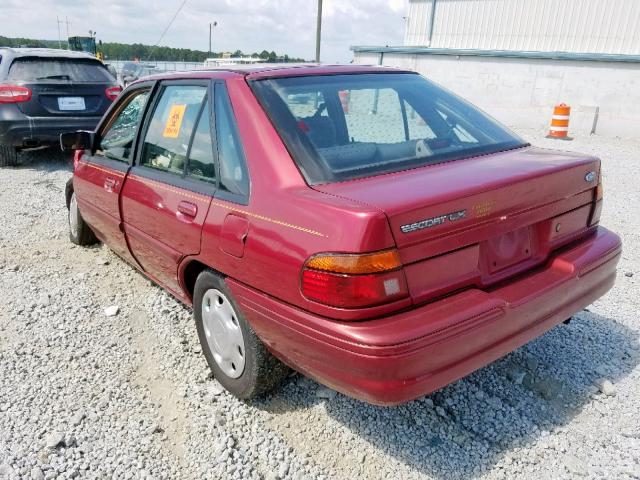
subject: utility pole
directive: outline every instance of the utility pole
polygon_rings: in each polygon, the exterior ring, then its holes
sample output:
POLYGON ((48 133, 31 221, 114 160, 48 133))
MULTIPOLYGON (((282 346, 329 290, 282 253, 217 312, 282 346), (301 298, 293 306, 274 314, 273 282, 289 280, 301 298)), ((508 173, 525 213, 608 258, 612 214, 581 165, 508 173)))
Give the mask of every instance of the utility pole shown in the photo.
POLYGON ((68 17, 65 16, 65 20, 60 20, 58 16, 55 18, 57 19, 58 29, 59 44, 59 48, 62 49, 61 34, 61 30, 60 25, 64 23, 65 25, 66 23, 67 41, 67 50, 69 47, 68 43, 69 33, 69 26, 71 22, 68 21, 68 17))
POLYGON ((212 33, 213 27, 217 26, 217 21, 212 22, 214 23, 209 23, 209 47, 208 52, 211 57, 212 51, 212 33))
POLYGON ((61 21, 60 21, 58 16, 55 18, 57 19, 58 35, 59 44, 59 48, 62 49, 61 38, 61 34, 60 25, 61 21))
POLYGON ((322 13, 322 0, 318 0, 317 15, 316 43, 316 54, 315 59, 316 63, 320 63, 320 53, 321 35, 322 13))

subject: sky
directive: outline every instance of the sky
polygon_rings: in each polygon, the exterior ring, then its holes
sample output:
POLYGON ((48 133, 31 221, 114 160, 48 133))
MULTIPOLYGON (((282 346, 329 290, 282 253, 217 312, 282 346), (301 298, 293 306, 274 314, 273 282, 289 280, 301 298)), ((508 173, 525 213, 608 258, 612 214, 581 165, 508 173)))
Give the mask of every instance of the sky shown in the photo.
MULTIPOLYGON (((265 50, 307 59, 315 58, 316 0, 188 0, 161 41, 161 45, 208 51, 209 22, 219 23, 214 29, 212 47, 213 51, 234 51, 239 49, 246 53, 265 50)), ((2 36, 44 39, 58 39, 57 17, 63 20, 69 18, 69 35, 87 35, 89 30, 97 31, 97 38, 105 42, 156 44, 183 0, 30 0, 2 0, 2 36)), ((401 45, 404 33, 404 18, 409 0, 324 0, 321 57, 322 62, 348 62, 354 57, 348 47, 354 45, 401 45)), ((66 38, 66 24, 61 24, 62 38, 66 38)))

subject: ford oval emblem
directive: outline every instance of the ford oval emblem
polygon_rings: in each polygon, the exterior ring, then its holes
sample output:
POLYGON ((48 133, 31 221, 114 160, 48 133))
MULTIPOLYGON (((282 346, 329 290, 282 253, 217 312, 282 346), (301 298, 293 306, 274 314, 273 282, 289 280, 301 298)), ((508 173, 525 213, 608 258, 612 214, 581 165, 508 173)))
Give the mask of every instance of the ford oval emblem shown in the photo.
POLYGON ((596 176, 596 172, 594 171, 589 171, 585 176, 585 181, 589 182, 593 182, 595 180, 596 176))

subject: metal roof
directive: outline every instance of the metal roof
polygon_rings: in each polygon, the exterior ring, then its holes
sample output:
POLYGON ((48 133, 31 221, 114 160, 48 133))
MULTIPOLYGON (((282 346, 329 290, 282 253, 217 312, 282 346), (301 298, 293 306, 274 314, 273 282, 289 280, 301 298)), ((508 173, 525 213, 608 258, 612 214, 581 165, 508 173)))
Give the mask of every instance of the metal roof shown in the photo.
POLYGON ((563 52, 622 55, 640 55, 640 1, 633 0, 410 0, 406 18, 404 46, 467 50, 563 52))
POLYGON ((562 60, 606 62, 640 63, 640 55, 593 53, 561 52, 533 51, 501 50, 466 49, 444 48, 415 47, 407 46, 388 46, 384 47, 372 46, 352 46, 351 49, 355 52, 366 53, 391 54, 424 55, 465 56, 488 57, 517 58, 529 59, 562 60))

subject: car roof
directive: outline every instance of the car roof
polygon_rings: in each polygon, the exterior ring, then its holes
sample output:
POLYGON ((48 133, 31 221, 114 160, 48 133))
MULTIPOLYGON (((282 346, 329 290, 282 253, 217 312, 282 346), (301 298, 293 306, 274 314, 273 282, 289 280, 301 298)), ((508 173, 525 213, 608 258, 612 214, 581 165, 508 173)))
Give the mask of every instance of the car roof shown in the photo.
POLYGON ((0 55, 14 58, 25 57, 57 58, 87 59, 98 60, 92 55, 87 53, 67 50, 46 48, 24 48, 0 47, 0 55))
POLYGON ((347 74, 362 73, 416 73, 411 71, 383 66, 344 64, 335 64, 337 65, 308 63, 297 64, 293 63, 283 64, 276 64, 260 63, 258 64, 224 65, 217 67, 188 71, 168 72, 160 73, 142 78, 137 81, 152 80, 176 80, 186 78, 216 78, 240 75, 252 80, 257 79, 300 76, 347 74))

